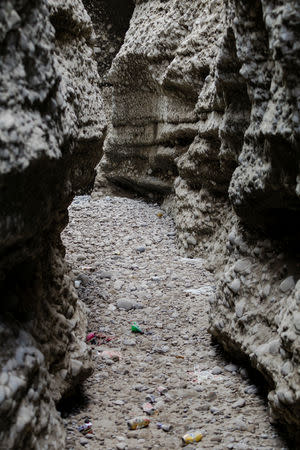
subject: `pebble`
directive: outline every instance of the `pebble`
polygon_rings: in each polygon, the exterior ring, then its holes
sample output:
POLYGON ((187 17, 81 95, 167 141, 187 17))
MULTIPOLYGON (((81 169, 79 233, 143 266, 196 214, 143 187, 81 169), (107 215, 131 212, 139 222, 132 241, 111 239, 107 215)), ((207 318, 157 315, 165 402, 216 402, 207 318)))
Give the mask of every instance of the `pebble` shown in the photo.
POLYGON ((282 293, 286 293, 291 290, 294 289, 295 285, 295 282, 293 276, 290 276, 288 277, 282 281, 279 287, 279 288, 282 293))
POLYGON ((127 446, 126 443, 122 442, 120 442, 116 444, 116 449, 121 450, 125 450, 127 446))
POLYGON ((101 271, 98 275, 100 279, 111 279, 112 277, 112 273, 108 271, 101 271))
POLYGON ((254 395, 258 393, 259 391, 258 387, 254 385, 249 385, 251 386, 247 386, 244 390, 245 393, 247 394, 254 395))
POLYGON ((224 369, 229 372, 234 373, 232 372, 237 372, 239 368, 237 365, 233 364, 229 364, 225 366, 224 369))
POLYGON ((133 302, 127 299, 121 299, 117 301, 117 308, 119 309, 123 309, 127 311, 128 311, 134 308, 134 306, 133 302))
POLYGON ((232 407, 233 409, 240 408, 244 407, 246 403, 245 399, 240 399, 238 400, 232 404, 232 407))
POLYGON ((212 374, 215 375, 219 375, 223 373, 223 369, 218 366, 215 366, 212 370, 212 374))
POLYGON ((236 294, 239 292, 241 285, 240 280, 237 278, 233 280, 228 286, 231 291, 236 294))

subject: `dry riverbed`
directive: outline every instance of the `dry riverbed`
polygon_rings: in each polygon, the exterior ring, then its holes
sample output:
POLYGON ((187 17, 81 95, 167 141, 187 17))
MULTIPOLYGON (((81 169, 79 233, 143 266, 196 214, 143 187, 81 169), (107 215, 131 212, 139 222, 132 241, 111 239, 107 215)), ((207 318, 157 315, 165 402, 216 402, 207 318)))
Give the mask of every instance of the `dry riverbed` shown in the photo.
POLYGON ((82 387, 82 404, 72 404, 64 413, 67 432, 67 449, 159 449, 181 449, 181 438, 189 429, 200 429, 203 435, 202 441, 185 448, 230 449, 285 449, 286 445, 269 421, 266 404, 257 392, 257 386, 248 378, 246 370, 225 359, 217 345, 213 344, 207 330, 208 322, 207 313, 209 301, 215 290, 213 275, 204 268, 204 260, 183 258, 177 249, 174 225, 170 217, 161 214, 159 207, 140 201, 126 198, 105 196, 95 200, 85 196, 76 198, 70 208, 70 222, 63 236, 67 251, 67 258, 74 270, 79 295, 88 309, 89 325, 88 332, 98 332, 114 338, 107 343, 103 337, 91 345, 95 371, 82 387), (128 429, 126 421, 137 416, 147 416, 150 420, 149 427, 133 431, 128 429), (142 410, 143 403, 153 400, 154 415, 148 416, 142 410), (84 423, 85 419, 92 423, 92 432, 84 435, 77 430, 84 423), (144 334, 133 333, 130 326, 136 321, 144 334), (116 352, 112 360, 110 353, 101 353, 107 350, 116 352), (158 428, 157 423, 164 424, 167 431, 158 428))

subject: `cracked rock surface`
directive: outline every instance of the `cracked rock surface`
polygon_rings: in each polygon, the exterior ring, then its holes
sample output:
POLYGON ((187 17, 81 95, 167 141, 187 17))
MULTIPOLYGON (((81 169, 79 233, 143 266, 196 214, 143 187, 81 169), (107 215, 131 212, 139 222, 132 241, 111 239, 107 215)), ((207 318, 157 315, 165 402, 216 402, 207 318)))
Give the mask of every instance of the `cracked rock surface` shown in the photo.
POLYGON ((54 449, 63 448, 66 435, 55 403, 91 373, 90 355, 84 341, 86 317, 83 304, 79 301, 64 259, 64 249, 59 235, 68 221, 67 209, 76 191, 91 186, 95 174, 94 167, 100 158, 105 127, 105 122, 100 94, 97 88, 98 74, 92 55, 93 28, 91 22, 80 1, 3 0, 0 7, 0 207, 0 285, 1 291, 0 314, 0 446, 6 449, 54 449))

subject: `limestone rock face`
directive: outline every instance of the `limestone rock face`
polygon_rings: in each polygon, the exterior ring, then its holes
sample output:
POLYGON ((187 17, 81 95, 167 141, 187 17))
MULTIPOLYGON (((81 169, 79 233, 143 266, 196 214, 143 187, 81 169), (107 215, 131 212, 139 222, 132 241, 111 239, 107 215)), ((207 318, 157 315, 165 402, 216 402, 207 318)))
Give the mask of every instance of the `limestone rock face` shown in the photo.
POLYGON ((68 222, 67 208, 77 190, 88 187, 93 181, 95 165, 100 158, 105 126, 102 103, 98 85, 99 79, 92 51, 93 29, 89 18, 80 0, 47 1, 4 0, 0 7, 0 39, 1 47, 0 70, 0 267, 1 300, 0 309, 0 440, 3 447, 13 449, 56 449, 64 447, 64 431, 55 403, 92 371, 85 343, 85 320, 84 306, 78 301, 71 274, 64 261, 64 251, 59 234, 68 222))
POLYGON ((113 61, 108 78, 113 85, 112 126, 105 143, 101 169, 109 180, 151 197, 163 198, 175 219, 180 243, 184 252, 191 256, 206 253, 218 280, 216 297, 211 299, 211 332, 234 356, 246 359, 263 374, 268 383, 271 415, 294 431, 300 425, 299 330, 299 221, 300 217, 299 122, 300 7, 297 1, 275 2, 268 0, 196 0, 183 2, 176 0, 137 1, 123 45, 113 61))

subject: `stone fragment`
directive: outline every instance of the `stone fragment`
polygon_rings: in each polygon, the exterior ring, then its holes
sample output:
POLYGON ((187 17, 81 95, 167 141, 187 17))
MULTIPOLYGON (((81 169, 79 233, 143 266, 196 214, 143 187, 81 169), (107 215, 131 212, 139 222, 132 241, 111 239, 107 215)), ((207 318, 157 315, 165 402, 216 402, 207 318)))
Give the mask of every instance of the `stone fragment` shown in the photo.
POLYGON ((248 272, 251 268, 251 261, 247 259, 241 259, 237 261, 234 266, 234 270, 235 272, 243 274, 248 272))
POLYGON ((244 407, 246 403, 245 399, 240 398, 240 399, 233 403, 232 406, 233 409, 240 408, 244 407))
POLYGON ((117 302, 117 307, 118 309, 122 309, 126 311, 128 311, 134 308, 133 302, 130 300, 125 298, 123 299, 119 299, 117 302))
POLYGON ((231 291, 235 294, 237 294, 240 290, 241 284, 239 279, 237 278, 233 280, 228 286, 231 291))
POLYGON ((290 276, 288 277, 282 281, 279 287, 281 292, 284 293, 286 293, 293 289, 294 289, 295 285, 294 277, 292 276, 290 276))
POLYGON ((212 374, 215 375, 221 375, 219 374, 223 373, 223 369, 218 366, 215 366, 212 370, 212 374))

